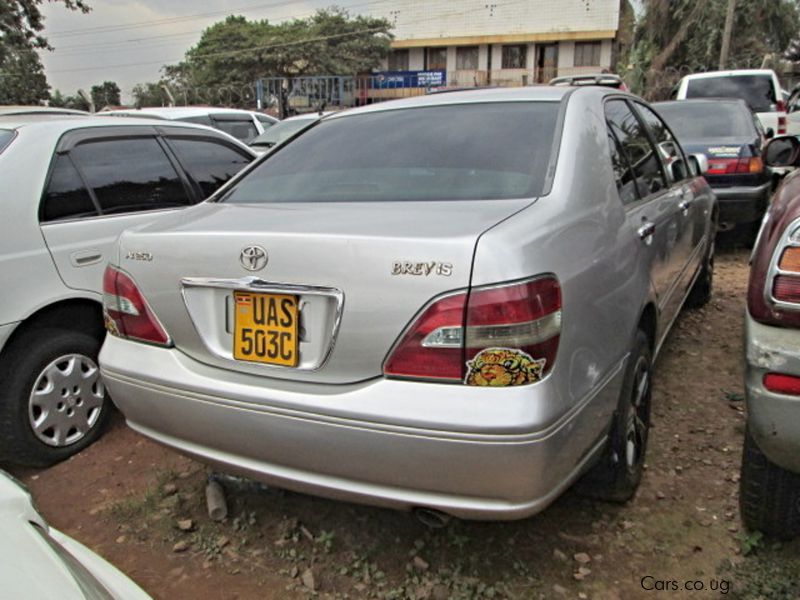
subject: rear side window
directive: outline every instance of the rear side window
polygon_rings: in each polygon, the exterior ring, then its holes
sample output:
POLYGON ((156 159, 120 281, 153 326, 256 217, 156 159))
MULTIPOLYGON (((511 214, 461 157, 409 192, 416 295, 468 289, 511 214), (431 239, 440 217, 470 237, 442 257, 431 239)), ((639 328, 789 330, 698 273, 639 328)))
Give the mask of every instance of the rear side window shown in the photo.
POLYGON ((605 108, 607 122, 609 128, 619 142, 622 150, 631 166, 640 197, 645 197, 658 192, 666 188, 666 183, 660 161, 655 148, 650 141, 644 128, 624 100, 614 100, 606 103, 605 108))
POLYGON ((777 110, 774 84, 771 76, 765 75, 739 75, 737 76, 715 77, 691 79, 687 81, 686 98, 712 98, 716 97, 735 98, 745 100, 754 112, 771 112, 777 110))
POLYGON ((286 202, 386 201, 419 201, 524 198, 538 196, 543 193, 552 156, 560 103, 555 102, 505 102, 501 103, 466 104, 386 110, 325 120, 287 143, 260 163, 230 191, 223 201, 242 203, 286 202))
POLYGON ((177 172, 156 139, 151 137, 95 141, 79 145, 70 153, 92 189, 104 214, 112 214, 184 206, 191 202, 177 172))
POLYGON ((0 130, 0 153, 11 143, 15 136, 15 132, 10 130, 0 130))
POLYGON ((257 114, 256 119, 260 122, 264 129, 268 128, 277 122, 271 118, 264 115, 257 114))
POLYGON ((247 142, 255 138, 259 133, 252 119, 248 118, 236 119, 237 120, 214 117, 214 126, 220 130, 243 142, 247 142))
POLYGON ((211 119, 208 115, 200 115, 202 116, 197 116, 181 118, 176 120, 183 122, 205 125, 210 127, 214 127, 214 124, 211 119))
POLYGON ((56 156, 44 197, 41 218, 43 222, 92 216, 96 216, 98 212, 77 170, 68 155, 63 154, 56 156))
POLYGON ((183 167, 200 186, 205 198, 212 194, 251 161, 251 157, 245 155, 221 143, 206 139, 169 138, 169 144, 175 151, 183 167))

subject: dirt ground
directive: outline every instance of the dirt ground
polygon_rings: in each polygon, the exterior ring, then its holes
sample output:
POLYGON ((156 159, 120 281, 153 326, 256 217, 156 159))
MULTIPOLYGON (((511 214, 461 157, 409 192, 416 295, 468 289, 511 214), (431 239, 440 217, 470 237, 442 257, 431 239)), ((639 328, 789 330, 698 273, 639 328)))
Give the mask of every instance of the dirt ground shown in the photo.
POLYGON ((155 598, 417 598, 571 598, 604 599, 655 598, 800 598, 800 543, 778 544, 742 531, 737 507, 739 468, 744 419, 742 379, 742 322, 747 274, 747 252, 729 248, 718 253, 713 301, 704 309, 683 312, 665 345, 656 367, 653 401, 653 422, 644 481, 634 501, 622 506, 590 501, 571 490, 540 515, 519 522, 495 523, 452 521, 445 529, 430 530, 405 513, 346 504, 243 483, 228 486, 229 516, 223 523, 210 522, 204 506, 205 467, 154 444, 129 430, 119 416, 102 441, 70 460, 47 470, 14 472, 29 486, 41 511, 51 524, 91 547, 127 573, 155 598))

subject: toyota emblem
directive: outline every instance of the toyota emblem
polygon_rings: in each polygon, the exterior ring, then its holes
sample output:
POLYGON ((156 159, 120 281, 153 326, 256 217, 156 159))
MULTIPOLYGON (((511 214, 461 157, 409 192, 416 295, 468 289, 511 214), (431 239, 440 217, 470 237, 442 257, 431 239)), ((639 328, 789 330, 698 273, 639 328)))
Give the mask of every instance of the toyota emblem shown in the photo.
POLYGON ((244 247, 240 254, 240 262, 245 269, 249 271, 257 271, 263 269, 266 265, 268 261, 268 256, 266 251, 263 247, 255 245, 244 247))

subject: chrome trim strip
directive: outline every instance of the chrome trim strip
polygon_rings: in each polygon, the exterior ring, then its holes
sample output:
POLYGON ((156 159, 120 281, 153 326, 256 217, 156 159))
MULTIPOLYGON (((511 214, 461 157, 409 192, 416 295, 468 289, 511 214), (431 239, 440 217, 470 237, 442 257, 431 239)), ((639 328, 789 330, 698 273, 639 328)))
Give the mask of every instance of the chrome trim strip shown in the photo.
POLYGON ((800 232, 800 219, 795 219, 784 231, 783 239, 778 242, 771 258, 763 293, 767 304, 771 304, 776 307, 795 311, 800 310, 800 303, 785 302, 776 299, 773 294, 774 282, 775 278, 779 275, 787 275, 796 277, 800 277, 800 273, 786 271, 779 268, 778 264, 785 249, 791 247, 800 247, 800 241, 794 241, 791 239, 794 234, 800 232))
MULTIPOLYGON (((236 279, 190 277, 181 279, 181 292, 189 317, 199 334, 200 330, 197 326, 188 304, 185 292, 185 288, 210 288, 234 291, 244 291, 283 294, 323 296, 333 298, 336 303, 335 316, 330 333, 330 343, 322 358, 318 363, 305 367, 300 366, 294 367, 247 362, 246 365, 271 370, 290 370, 312 372, 321 369, 328 361, 331 356, 337 340, 344 308, 344 294, 340 289, 331 287, 302 285, 267 281, 257 277, 252 276, 236 279)), ((216 351, 200 336, 206 349, 213 355, 235 364, 243 364, 230 356, 227 356, 216 351)))

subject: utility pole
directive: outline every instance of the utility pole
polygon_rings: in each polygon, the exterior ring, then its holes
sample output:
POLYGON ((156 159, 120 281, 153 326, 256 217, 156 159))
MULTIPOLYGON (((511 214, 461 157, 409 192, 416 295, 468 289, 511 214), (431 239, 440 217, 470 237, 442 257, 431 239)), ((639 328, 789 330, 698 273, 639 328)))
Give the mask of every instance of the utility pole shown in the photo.
POLYGON ((727 63, 729 54, 736 0, 728 0, 728 4, 721 48, 719 63, 719 70, 725 70, 727 63))

